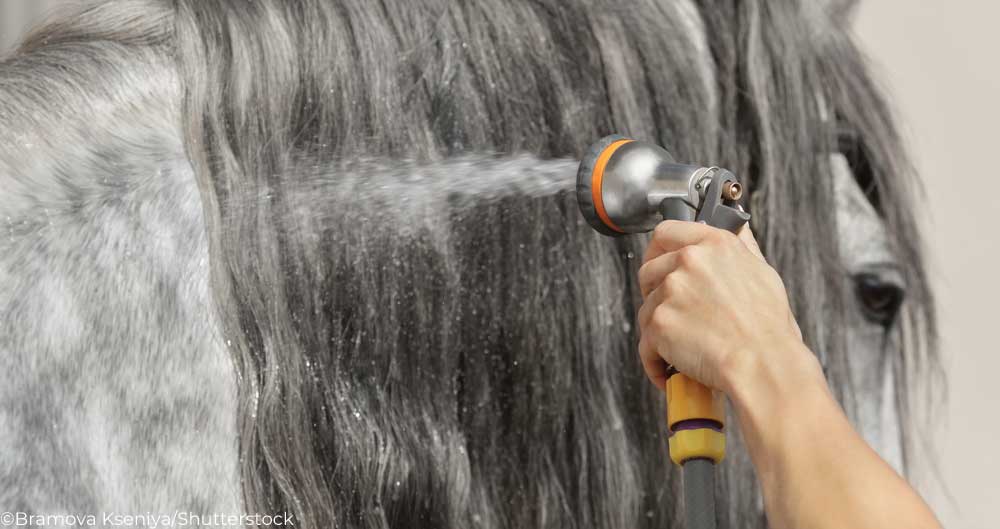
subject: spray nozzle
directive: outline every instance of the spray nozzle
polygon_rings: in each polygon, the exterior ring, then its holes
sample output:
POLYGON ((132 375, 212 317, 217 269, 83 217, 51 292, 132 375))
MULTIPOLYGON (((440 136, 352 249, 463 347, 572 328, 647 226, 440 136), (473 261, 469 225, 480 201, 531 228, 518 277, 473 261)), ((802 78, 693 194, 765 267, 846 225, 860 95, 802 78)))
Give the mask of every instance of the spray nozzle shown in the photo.
MULTIPOLYGON (((751 218, 739 205, 744 191, 737 178, 726 169, 678 164, 667 151, 658 146, 615 135, 603 138, 589 148, 580 165, 577 181, 577 196, 581 211, 592 227, 601 233, 613 236, 650 231, 661 221, 667 219, 701 221, 715 227, 736 232, 751 218)), ((689 527, 715 528, 714 485, 714 465, 722 461, 725 454, 724 407, 721 395, 670 367, 665 389, 667 394, 667 424, 670 431, 669 448, 671 460, 684 467, 684 493, 689 527)))
POLYGON ((583 215, 596 230, 603 234, 613 236, 651 231, 660 221, 668 219, 695 221, 703 221, 712 226, 733 231, 738 230, 750 217, 738 203, 743 194, 742 186, 734 175, 725 169, 678 164, 665 149, 653 144, 633 140, 613 134, 600 140, 589 148, 580 165, 577 182, 577 197, 583 215))

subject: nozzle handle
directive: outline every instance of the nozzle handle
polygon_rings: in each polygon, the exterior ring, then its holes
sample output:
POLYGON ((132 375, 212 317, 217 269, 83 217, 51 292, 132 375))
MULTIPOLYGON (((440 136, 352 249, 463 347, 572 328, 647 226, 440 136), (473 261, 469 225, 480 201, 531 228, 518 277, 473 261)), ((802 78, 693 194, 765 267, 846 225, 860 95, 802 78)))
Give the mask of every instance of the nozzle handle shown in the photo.
MULTIPOLYGON (((669 448, 671 458, 678 466, 694 460, 709 460, 717 464, 725 457, 724 417, 725 409, 721 394, 678 372, 670 366, 666 386, 668 425, 670 431, 669 448)), ((750 215, 742 209, 738 202, 742 192, 734 175, 725 169, 716 169, 698 184, 703 195, 703 201, 694 220, 735 233, 750 219, 750 215)), ((659 206, 665 218, 679 218, 683 211, 679 201, 668 199, 659 206)))

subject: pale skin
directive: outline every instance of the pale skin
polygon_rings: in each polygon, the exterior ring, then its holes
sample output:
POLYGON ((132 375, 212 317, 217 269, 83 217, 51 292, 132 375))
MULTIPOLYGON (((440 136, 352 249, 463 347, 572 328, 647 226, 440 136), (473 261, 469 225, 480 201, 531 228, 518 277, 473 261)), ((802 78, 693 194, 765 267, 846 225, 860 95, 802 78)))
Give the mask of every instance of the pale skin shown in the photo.
POLYGON ((780 276, 766 262, 748 226, 737 235, 698 223, 667 221, 657 226, 638 275, 644 300, 637 317, 641 333, 639 352, 647 375, 658 388, 664 389, 667 364, 728 396, 762 488, 766 513, 772 529, 879 528, 941 528, 925 501, 857 434, 828 388, 816 356, 804 344, 780 276))

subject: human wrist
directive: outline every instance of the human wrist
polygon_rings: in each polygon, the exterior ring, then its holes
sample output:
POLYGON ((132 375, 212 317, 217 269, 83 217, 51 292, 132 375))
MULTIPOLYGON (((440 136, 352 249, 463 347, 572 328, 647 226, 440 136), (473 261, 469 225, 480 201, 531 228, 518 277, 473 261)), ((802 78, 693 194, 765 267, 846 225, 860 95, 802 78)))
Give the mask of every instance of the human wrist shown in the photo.
POLYGON ((723 372, 723 389, 738 412, 751 408, 768 408, 790 397, 803 395, 803 391, 820 390, 828 391, 821 365, 816 357, 801 340, 797 339, 776 340, 768 345, 749 349, 733 356, 732 361, 723 372))
POLYGON ((767 352, 748 351, 738 369, 733 369, 726 384, 728 389, 724 390, 729 397, 750 457, 765 493, 765 500, 786 481, 787 457, 796 452, 794 448, 803 445, 802 435, 810 436, 816 430, 811 426, 819 416, 828 417, 834 400, 829 391, 818 358, 799 340, 786 340, 783 345, 773 344, 767 352))

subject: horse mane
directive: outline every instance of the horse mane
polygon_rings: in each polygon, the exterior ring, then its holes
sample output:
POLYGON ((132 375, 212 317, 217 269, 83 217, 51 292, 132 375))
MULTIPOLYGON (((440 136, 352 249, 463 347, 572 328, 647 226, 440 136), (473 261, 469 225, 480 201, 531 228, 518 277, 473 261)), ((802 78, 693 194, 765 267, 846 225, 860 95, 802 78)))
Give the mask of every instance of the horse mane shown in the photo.
MULTIPOLYGON (((895 374, 898 406, 907 429, 936 365, 934 314, 913 210, 915 180, 889 111, 860 52, 841 25, 846 7, 814 9, 809 2, 752 0, 698 6, 685 0, 485 2, 325 0, 132 0, 96 4, 90 19, 62 18, 35 33, 8 65, 29 60, 35 69, 51 51, 64 50, 60 65, 85 56, 96 40, 110 51, 96 70, 119 74, 99 86, 141 86, 128 67, 144 60, 175 77, 165 107, 197 179, 208 242, 215 316, 236 367, 241 486, 248 512, 293 512, 304 527, 642 527, 679 522, 679 479, 666 454, 662 398, 644 379, 635 356, 635 274, 645 238, 604 239, 581 223, 569 190, 511 191, 455 203, 453 194, 433 199, 434 208, 399 205, 408 195, 392 182, 417 175, 436 182, 480 166, 483 179, 503 179, 506 171, 543 177, 608 132, 625 134, 666 145, 678 159, 728 167, 749 183, 751 211, 768 260, 782 274, 807 344, 821 355, 831 385, 850 413, 853 396, 843 332, 847 298, 837 252, 831 172, 826 156, 850 137, 850 160, 886 224, 909 289, 898 327, 905 346, 889 362, 895 374), (387 181, 382 191, 351 195, 365 181, 387 181), (502 171, 489 164, 520 159, 502 171), (409 221, 398 212, 423 211, 409 221)), ((720 485, 727 506, 721 524, 763 528, 751 466, 734 427, 720 485)), ((70 97, 76 87, 64 84, 45 90, 70 97)))

